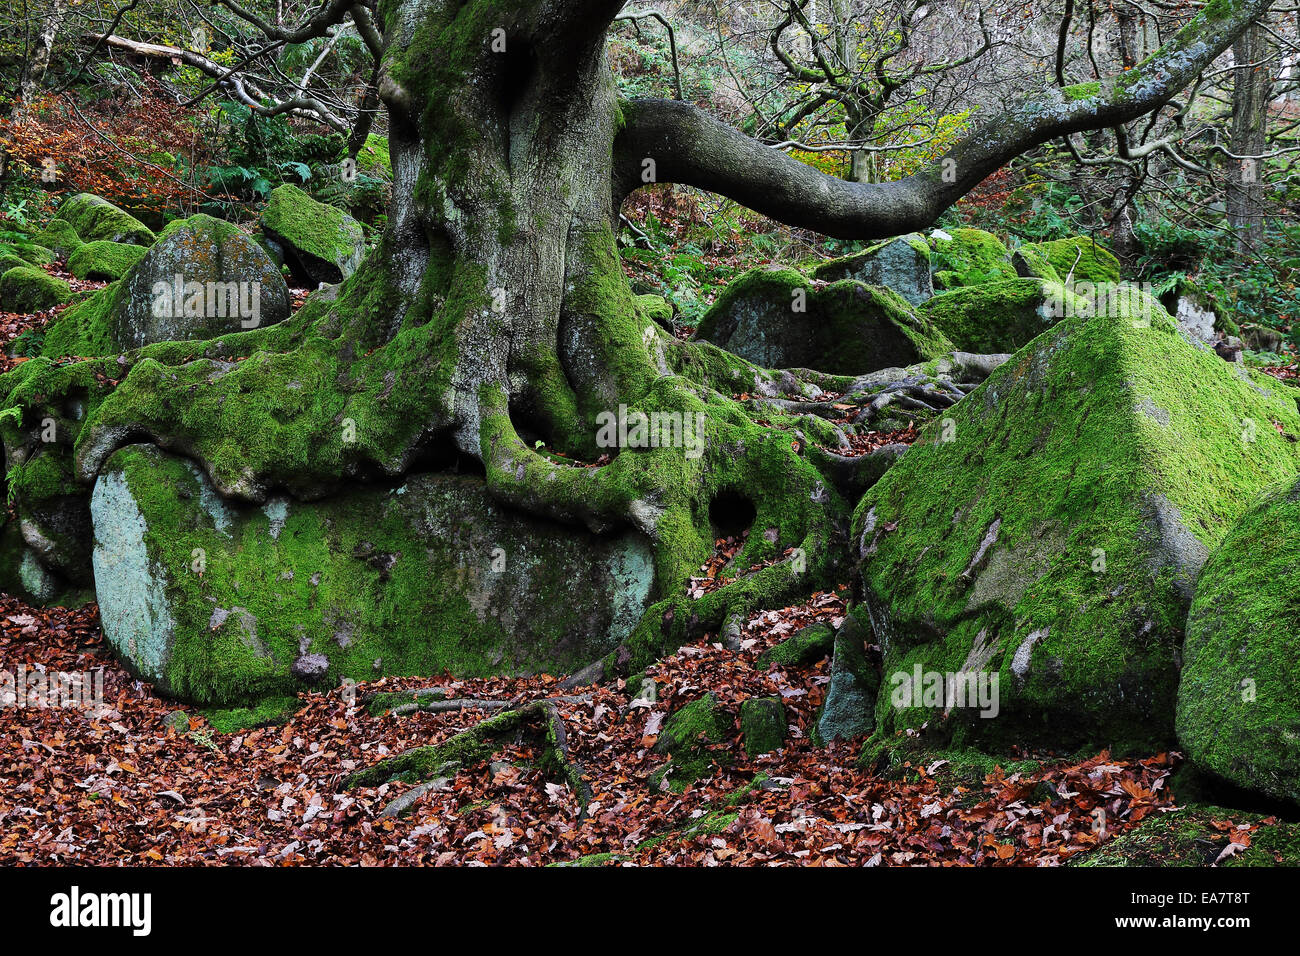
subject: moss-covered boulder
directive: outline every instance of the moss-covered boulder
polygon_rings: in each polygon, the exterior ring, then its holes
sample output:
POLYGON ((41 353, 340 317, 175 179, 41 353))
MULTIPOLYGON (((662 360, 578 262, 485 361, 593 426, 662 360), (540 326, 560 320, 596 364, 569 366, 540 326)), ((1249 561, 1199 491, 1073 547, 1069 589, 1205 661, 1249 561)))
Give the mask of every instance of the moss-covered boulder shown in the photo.
POLYGON ((1039 248, 1028 246, 1023 246, 1012 254, 1012 266, 1016 273, 1023 278, 1035 278, 1057 283, 1061 283, 1062 279, 1043 250, 1039 248))
POLYGON ((879 674, 867 656, 865 644, 871 634, 855 613, 848 616, 835 635, 831 667, 831 677, 823 704, 817 718, 816 731, 822 742, 865 736, 873 731, 875 724, 873 712, 880 684, 879 674))
POLYGON ((904 367, 934 358, 952 350, 951 344, 919 317, 901 297, 889 290, 849 280, 823 285, 789 268, 761 268, 747 272, 726 288, 702 319, 694 338, 712 343, 751 362, 769 368, 808 368, 835 374, 855 375, 890 367, 904 367))
POLYGON ((806 666, 814 663, 830 655, 834 646, 835 632, 828 624, 818 623, 802 628, 784 641, 770 648, 761 654, 757 662, 758 667, 767 667, 774 665, 785 667, 806 666))
POLYGON ((998 237, 983 230, 972 228, 955 228, 947 230, 936 230, 929 238, 935 287, 939 290, 948 290, 1001 279, 1013 279, 1018 275, 1011 263, 1009 250, 998 237))
POLYGON ((934 295, 929 244, 924 237, 914 233, 875 244, 860 253, 821 264, 811 272, 814 279, 829 282, 851 279, 871 285, 882 286, 895 292, 914 307, 934 295))
POLYGON ((1120 262, 1110 251, 1089 236, 1065 238, 1023 246, 1020 251, 1023 257, 1039 253, 1045 257, 1063 282, 1069 278, 1072 284, 1087 282, 1095 285, 1118 282, 1120 278, 1120 262))
POLYGON ((672 757, 668 764, 655 774, 652 783, 658 783, 666 778, 671 786, 680 789, 707 776, 717 763, 729 759, 725 751, 718 746, 730 737, 734 723, 734 717, 723 709, 716 695, 710 692, 676 710, 665 720, 653 749, 654 753, 672 757))
POLYGON ((5 251, 0 251, 0 275, 11 269, 30 267, 30 263, 11 252, 5 251))
POLYGON ((302 685, 389 674, 572 672, 607 653, 631 632, 649 602, 653 576, 653 553, 638 532, 599 537, 505 510, 491 499, 478 477, 437 473, 411 476, 398 487, 368 487, 309 504, 276 496, 260 507, 225 502, 194 463, 138 444, 116 451, 96 480, 90 506, 94 529, 94 579, 105 636, 128 665, 168 695, 201 704, 232 704, 295 692, 302 685))
POLYGON ((20 240, 10 242, 0 243, 0 255, 15 257, 30 265, 42 266, 47 265, 55 261, 56 257, 53 251, 47 247, 31 241, 20 240))
POLYGON ((1270 492, 1241 518, 1210 557, 1198 579, 1187 627, 1177 705, 1177 733, 1184 751, 1197 767, 1237 786, 1273 798, 1300 804, 1300 482, 1290 482, 1270 492))
POLYGON ((748 757, 753 757, 772 752, 783 746, 787 732, 786 716, 783 702, 778 698, 749 698, 742 703, 740 709, 740 723, 743 747, 748 757))
POLYGON ((288 316, 290 305, 287 285, 271 258, 237 227, 203 214, 169 224, 153 247, 147 250, 121 280, 76 303, 47 328, 42 353, 48 357, 106 355, 156 342, 204 339, 280 322, 288 316))
POLYGON ((672 305, 661 296, 647 293, 635 296, 636 307, 639 313, 669 331, 673 331, 673 319, 674 311, 672 305))
POLYGON ((886 732, 930 721, 962 741, 1000 748, 1023 742, 1064 748, 1107 744, 1119 750, 1172 744, 1178 659, 1194 579, 1206 558, 1261 489, 1295 472, 1300 461, 1300 418, 1291 389, 1223 363, 1212 351, 1189 343, 1159 305, 1142 296, 1143 319, 1120 313, 1068 318, 1016 354, 943 418, 928 425, 906 455, 865 494, 854 515, 854 540, 865 598, 885 661, 876 722, 886 732), (971 699, 971 694, 997 690, 993 707, 971 699))
POLYGON ((83 242, 103 240, 147 246, 152 245, 157 237, 146 225, 124 210, 98 196, 86 193, 81 193, 65 199, 58 209, 58 218, 69 224, 83 242))
POLYGON ((72 291, 67 282, 49 274, 36 266, 10 268, 0 276, 0 312, 31 313, 45 310, 68 301, 72 296, 72 291))
POLYGON ((68 271, 79 279, 113 281, 123 278, 136 263, 147 254, 146 248, 142 246, 105 240, 97 240, 79 245, 67 258, 68 271))
POLYGON ((929 300, 918 309, 918 314, 946 336, 959 350, 983 354, 1014 352, 1053 325, 1065 315, 1078 311, 1082 306, 1077 297, 1058 284, 1039 279, 1019 278, 995 280, 942 293, 929 300))
POLYGON ((285 184, 273 190, 261 215, 261 225, 267 236, 283 248, 286 260, 293 271, 314 283, 338 283, 355 272, 365 254, 364 232, 359 222, 340 209, 316 201, 296 186, 285 184))
POLYGON ((69 222, 61 218, 54 218, 34 237, 36 242, 52 251, 58 258, 66 260, 83 245, 83 241, 69 222))

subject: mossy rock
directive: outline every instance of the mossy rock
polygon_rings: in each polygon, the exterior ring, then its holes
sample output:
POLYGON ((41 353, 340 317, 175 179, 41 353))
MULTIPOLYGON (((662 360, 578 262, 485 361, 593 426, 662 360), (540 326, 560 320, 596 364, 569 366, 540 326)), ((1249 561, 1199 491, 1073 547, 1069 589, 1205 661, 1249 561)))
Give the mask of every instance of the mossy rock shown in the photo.
POLYGON ((709 692, 698 699, 679 708, 665 720, 653 750, 656 754, 669 755, 672 759, 665 770, 671 785, 681 788, 709 775, 718 760, 727 759, 725 753, 712 747, 729 738, 735 719, 724 710, 715 694, 709 692))
POLYGON ((949 342, 915 314, 905 300, 892 291, 846 279, 822 287, 791 268, 761 268, 747 272, 726 288, 702 319, 694 338, 712 343, 744 359, 767 368, 807 368, 834 374, 856 375, 888 367, 903 367, 935 358, 953 349, 949 342))
POLYGON ((82 279, 115 281, 124 277, 127 273, 148 251, 142 246, 101 240, 81 244, 68 257, 68 270, 76 277, 82 279))
POLYGON ((72 290, 68 283, 34 266, 12 268, 0 275, 0 312, 29 313, 40 312, 66 302, 72 298, 72 290))
POLYGON ((1022 246, 1012 254, 1012 266, 1016 273, 1023 278, 1036 278, 1055 283, 1062 283, 1062 277, 1057 271, 1042 249, 1030 246, 1022 246))
MULTIPOLYGON (((1261 823, 1261 815, 1213 806, 1195 805, 1152 815, 1130 830, 1108 840, 1092 852, 1071 858, 1070 864, 1087 867, 1209 867, 1214 865, 1231 841, 1231 834, 1213 824, 1231 823, 1235 825, 1261 823)), ((1216 864, 1221 867, 1300 866, 1300 823, 1277 821, 1261 825, 1252 832, 1250 846, 1216 864)))
POLYGON ((0 255, 0 275, 14 268, 26 268, 32 264, 10 252, 2 252, 0 255))
POLYGON ((392 165, 387 137, 370 132, 358 153, 356 159, 358 169, 370 176, 391 180, 392 176, 392 165))
POLYGON ((948 230, 938 230, 929 237, 932 269, 937 290, 949 290, 996 280, 1017 278, 1017 274, 1010 260, 1010 254, 1004 243, 991 233, 976 228, 956 228, 948 230))
POLYGON ((93 194, 81 193, 65 199, 58 208, 58 218, 71 226, 78 238, 84 242, 102 240, 146 246, 152 245, 157 237, 146 225, 124 210, 93 194))
POLYGON ((757 660, 757 664, 761 669, 775 664, 781 666, 805 666, 815 663, 831 654, 834 646, 835 632, 828 624, 818 623, 802 628, 786 640, 764 652, 757 660))
POLYGON ((0 243, 0 254, 16 257, 26 264, 38 266, 48 265, 54 262, 57 258, 53 251, 47 247, 33 242, 21 241, 0 243))
POLYGON ((1014 352, 1048 329, 1065 315, 1078 312, 1081 302, 1059 284, 1031 278, 995 280, 942 293, 929 300, 918 309, 918 314, 946 336, 960 350, 983 354, 1014 352))
POLYGON ((740 723, 743 746, 747 756, 754 757, 777 750, 784 745, 787 729, 784 705, 779 698, 751 698, 742 702, 740 709, 740 723))
POLYGON ((1087 282, 1095 285, 1119 282, 1121 274, 1119 261, 1110 251, 1090 237, 1078 236, 1022 246, 1020 251, 1024 255, 1042 253, 1064 283, 1068 276, 1073 284, 1087 282))
POLYGON ((284 249, 286 260, 294 271, 314 283, 337 283, 351 275, 357 270, 365 254, 364 230, 358 222, 342 210, 316 201, 296 186, 285 184, 272 191, 260 219, 264 233, 284 249))
POLYGON ((859 618, 860 611, 847 616, 835 635, 831 667, 831 677, 824 702, 817 716, 816 728, 817 738, 822 742, 866 736, 875 728, 874 710, 880 683, 879 674, 867 656, 865 644, 871 632, 859 618))
POLYGON ((1179 654, 1193 583, 1206 558, 1260 490, 1295 472, 1300 461, 1300 420, 1291 389, 1222 362, 1211 350, 1188 343, 1159 304, 1143 296, 1141 320, 1124 313, 1067 318, 1012 357, 941 420, 926 426, 907 454, 866 493, 854 514, 854 540, 866 600, 885 664, 876 720, 884 732, 942 722, 962 747, 976 741, 996 749, 1020 743, 1068 749, 1089 744, 1127 751, 1171 745, 1179 654), (996 718, 982 718, 976 706, 945 708, 945 702, 907 694, 917 666, 927 673, 980 675, 999 682, 996 718))
POLYGON ((53 252, 58 258, 67 259, 81 247, 84 243, 70 223, 61 218, 54 218, 35 237, 36 241, 53 252))
POLYGON ((1300 558, 1300 482, 1289 482, 1269 492, 1232 528, 1201 571, 1187 626, 1177 708, 1177 738, 1195 766, 1236 786, 1273 798, 1300 805, 1300 558))
POLYGON ((878 243, 859 253, 819 265, 812 272, 813 278, 821 281, 832 282, 849 279, 887 288, 898 294, 911 305, 916 306, 930 298, 934 294, 930 250, 925 237, 914 233, 878 243))
POLYGON ((674 313, 672 305, 661 296, 653 294, 635 295, 636 308, 643 316, 670 331, 674 328, 672 322, 674 313))
POLYGON ((142 444, 118 450, 101 471, 89 505, 94 525, 94 576, 105 636, 126 664, 169 696, 209 706, 234 707, 346 677, 361 680, 384 674, 485 676, 498 673, 571 672, 608 653, 633 630, 651 597, 654 554, 639 532, 600 537, 506 510, 489 497, 481 478, 438 473, 411 476, 400 487, 366 487, 309 504, 274 496, 261 507, 225 502, 194 463, 142 444))
POLYGON ((66 310, 47 330, 42 352, 47 357, 107 355, 157 342, 200 340, 281 322, 288 316, 290 305, 287 285, 271 258, 237 227, 203 214, 170 223, 154 246, 146 251, 120 281, 102 289, 66 310))

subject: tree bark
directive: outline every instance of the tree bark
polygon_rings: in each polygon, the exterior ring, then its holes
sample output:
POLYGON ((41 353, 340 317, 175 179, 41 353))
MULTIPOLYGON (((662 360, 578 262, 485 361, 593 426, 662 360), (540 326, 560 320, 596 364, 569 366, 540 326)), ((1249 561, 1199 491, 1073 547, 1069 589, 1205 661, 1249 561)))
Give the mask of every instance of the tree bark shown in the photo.
MULTIPOLYGON (((1261 63, 1273 53, 1265 32, 1258 23, 1251 25, 1233 44, 1234 63, 1230 151, 1237 157, 1254 157, 1262 155, 1266 149, 1268 106, 1272 84, 1270 64, 1261 63)), ((1263 161, 1251 158, 1233 160, 1227 184, 1226 216, 1238 253, 1246 253, 1258 250, 1264 238, 1263 161)))
POLYGON ((50 62, 55 39, 67 12, 67 0, 51 0, 51 8, 43 23, 34 49, 25 70, 21 86, 22 99, 23 103, 29 103, 41 84, 50 62))

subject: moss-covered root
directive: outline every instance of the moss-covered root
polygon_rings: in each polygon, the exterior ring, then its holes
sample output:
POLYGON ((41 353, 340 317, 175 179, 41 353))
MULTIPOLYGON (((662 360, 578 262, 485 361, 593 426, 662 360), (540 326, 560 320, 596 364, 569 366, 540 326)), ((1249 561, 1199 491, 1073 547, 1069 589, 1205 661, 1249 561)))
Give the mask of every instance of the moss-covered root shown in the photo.
MULTIPOLYGON (((343 789, 381 785, 393 781, 420 783, 428 781, 450 766, 480 763, 490 757, 506 737, 539 736, 544 744, 539 764, 545 769, 552 771, 569 785, 578 799, 580 817, 591 799, 591 789, 583 778, 582 769, 570 754, 565 725, 554 701, 541 700, 499 713, 484 720, 440 743, 410 749, 350 775, 343 783, 343 789)), ((405 811, 429 788, 420 788, 415 799, 406 794, 391 803, 382 811, 383 815, 392 816, 405 811)))

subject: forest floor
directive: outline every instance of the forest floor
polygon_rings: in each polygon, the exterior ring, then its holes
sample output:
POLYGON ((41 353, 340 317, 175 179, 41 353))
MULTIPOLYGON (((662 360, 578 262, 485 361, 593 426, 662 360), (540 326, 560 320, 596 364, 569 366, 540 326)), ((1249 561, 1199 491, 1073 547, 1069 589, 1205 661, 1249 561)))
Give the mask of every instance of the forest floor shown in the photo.
MULTIPOLYGON (((707 641, 686 646, 648 671, 659 687, 657 702, 635 701, 623 682, 590 689, 587 700, 560 702, 571 757, 580 763, 593 794, 584 808, 568 785, 536 768, 531 744, 504 742, 492 761, 461 768, 397 819, 379 815, 409 784, 343 790, 346 775, 408 748, 441 741, 489 715, 478 711, 372 715, 362 703, 372 694, 439 684, 450 696, 522 702, 565 695, 552 676, 474 680, 395 678, 299 696, 299 710, 282 724, 221 734, 204 714, 163 699, 118 666, 101 634, 94 604, 78 609, 30 607, 11 597, 0 598, 0 672, 103 672, 104 712, 37 706, 0 708, 0 864, 546 864, 559 862, 728 865, 1056 865, 1177 804, 1168 784, 1177 754, 1113 761, 1105 752, 1084 760, 1035 753, 1004 767, 939 758, 883 780, 857 767, 860 741, 815 747, 809 733, 828 680, 826 660, 808 667, 757 666, 758 655, 808 624, 833 621, 845 612, 840 595, 822 591, 801 605, 754 615, 745 626, 739 651, 707 641), (748 697, 780 697, 790 730, 784 749, 751 759, 743 754, 738 726, 712 748, 717 759, 713 775, 680 793, 652 786, 651 775, 667 760, 651 749, 665 714, 710 690, 732 716, 748 697), (1097 833, 1098 810, 1105 810, 1106 830, 1097 833)), ((1248 841, 1249 823, 1231 841, 1248 841)))

